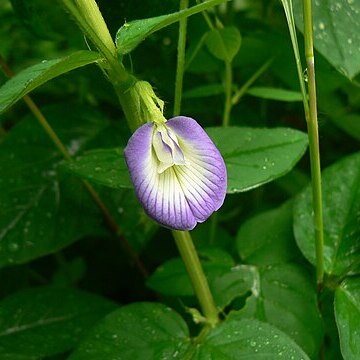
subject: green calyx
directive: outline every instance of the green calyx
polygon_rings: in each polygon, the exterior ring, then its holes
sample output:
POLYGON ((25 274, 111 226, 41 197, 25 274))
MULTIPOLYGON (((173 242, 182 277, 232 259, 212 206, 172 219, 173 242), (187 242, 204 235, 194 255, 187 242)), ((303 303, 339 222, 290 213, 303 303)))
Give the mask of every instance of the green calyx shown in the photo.
POLYGON ((139 99, 139 105, 140 107, 139 111, 143 120, 146 122, 152 122, 158 125, 163 125, 167 121, 163 115, 164 105, 164 101, 159 98, 155 93, 152 87, 148 82, 144 81, 137 81, 134 86, 134 90, 139 99))

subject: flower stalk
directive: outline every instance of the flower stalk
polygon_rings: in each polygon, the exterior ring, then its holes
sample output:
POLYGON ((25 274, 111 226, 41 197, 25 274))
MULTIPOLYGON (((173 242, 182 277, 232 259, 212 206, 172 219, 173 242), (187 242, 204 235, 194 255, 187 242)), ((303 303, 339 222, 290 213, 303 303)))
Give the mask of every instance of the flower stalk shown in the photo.
POLYGON ((211 293, 208 284, 206 277, 204 273, 198 256, 191 237, 189 231, 180 231, 172 230, 173 235, 180 254, 183 260, 195 293, 199 301, 202 311, 206 318, 209 325, 214 326, 219 322, 218 311, 216 307, 211 293))

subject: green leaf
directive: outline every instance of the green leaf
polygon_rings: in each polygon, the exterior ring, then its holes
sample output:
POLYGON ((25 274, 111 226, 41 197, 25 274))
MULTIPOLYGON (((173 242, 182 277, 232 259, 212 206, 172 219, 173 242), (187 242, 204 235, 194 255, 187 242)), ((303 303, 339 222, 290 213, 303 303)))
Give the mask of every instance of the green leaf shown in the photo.
POLYGON ((300 92, 289 90, 275 88, 269 87, 253 87, 248 90, 247 91, 246 93, 253 96, 265 99, 281 101, 290 102, 295 102, 302 101, 302 96, 300 92))
POLYGON ((237 235, 237 248, 240 256, 246 263, 257 265, 268 265, 288 262, 298 256, 298 250, 296 246, 292 228, 293 224, 292 205, 290 201, 280 207, 272 210, 261 213, 251 218, 241 225, 237 235))
POLYGON ((198 13, 228 0, 209 0, 207 1, 187 9, 174 13, 157 17, 139 20, 135 20, 124 24, 118 31, 116 35, 116 43, 117 49, 120 55, 124 55, 130 52, 134 49, 147 37, 153 33, 182 19, 198 13))
POLYGON ((115 304, 101 297, 69 288, 42 287, 25 290, 9 296, 0 302, 0 359, 38 359, 67 351, 74 347, 84 335, 87 330, 108 313, 116 308, 115 304))
POLYGON ((130 178, 122 149, 97 149, 86 152, 82 155, 74 160, 63 164, 63 167, 74 174, 84 179, 112 188, 132 188, 132 184, 130 178))
POLYGON ((239 30, 235 27, 227 27, 220 29, 214 29, 210 31, 206 39, 206 44, 210 53, 219 59, 227 62, 231 62, 240 49, 241 41, 241 36, 239 30))
POLYGON ((69 360, 88 360, 111 359, 133 360, 138 359, 144 360, 163 359, 182 359, 189 344, 189 332, 186 323, 179 315, 169 308, 161 304, 153 303, 135 303, 125 306, 110 314, 94 328, 80 345, 78 349, 70 356, 69 360))
MULTIPOLYGON (((322 181, 323 187, 324 249, 324 268, 326 273, 333 275, 341 275, 351 270, 354 265, 359 263, 360 259, 360 218, 358 215, 360 211, 360 153, 356 153, 343 159, 326 169, 323 173, 322 181)), ((294 227, 295 237, 300 249, 308 260, 315 265, 315 240, 313 227, 312 204, 312 195, 311 188, 307 187, 296 200, 294 211, 294 227)))
POLYGON ((100 60, 100 55, 95 52, 82 50, 71 54, 63 58, 51 60, 44 60, 40 63, 32 66, 20 72, 15 76, 6 82, 0 89, 0 114, 19 100, 25 95, 46 82, 58 76, 80 67, 96 62, 100 60))
POLYGON ((234 313, 233 317, 248 318, 256 318, 274 325, 287 334, 313 358, 315 358, 320 348, 323 337, 323 326, 317 306, 315 289, 312 281, 301 267, 291 264, 282 264, 280 265, 263 267, 258 270, 259 271, 257 287, 253 287, 253 295, 247 298, 245 307, 239 311, 234 313))
POLYGON ((341 349, 342 354, 345 360, 354 360, 358 359, 360 352, 360 279, 358 278, 347 279, 336 289, 335 296, 335 313, 337 325, 339 333, 341 349))
MULTIPOLYGON (((319 1, 314 1, 313 12, 314 45, 317 50, 340 72, 352 80, 360 70, 360 22, 358 21, 360 12, 360 2, 356 0, 339 1, 337 0, 329 0, 325 2, 319 1)), ((302 29, 303 27, 303 20, 302 1, 298 0, 294 0, 294 5, 297 25, 302 29)))
POLYGON ((281 356, 285 359, 299 359, 308 360, 307 355, 286 335, 271 325, 252 319, 244 319, 240 320, 234 319, 227 320, 209 331, 206 336, 199 337, 195 343, 190 342, 189 331, 185 322, 177 313, 161 304, 151 303, 136 303, 124 307, 110 314, 94 328, 80 345, 78 349, 70 356, 69 360, 80 360, 117 359, 128 360, 139 359, 143 360, 164 359, 185 359, 200 360, 213 358, 218 359, 236 359, 240 358, 263 359, 274 359, 281 356))
MULTIPOLYGON (((54 252, 63 247, 88 234, 98 234, 103 231, 101 225, 101 218, 98 211, 78 179, 58 176, 57 167, 62 158, 34 117, 25 119, 12 129, 0 146, 0 266, 22 263, 41 256, 54 252)), ((107 122, 95 111, 87 108, 61 105, 43 109, 45 115, 71 153, 75 153, 83 148, 87 142, 106 126, 107 122), (71 126, 76 122, 77 126, 71 126), (63 116, 66 111, 67 117, 63 116)))
POLYGON ((289 360, 296 359, 309 360, 309 358, 299 346, 285 334, 273 326, 253 319, 244 319, 240 320, 230 318, 211 330, 210 331, 202 344, 196 345, 190 351, 194 355, 188 358, 192 360, 217 359, 221 360, 240 359, 249 359, 253 360, 262 359, 277 359, 281 358, 289 360))
MULTIPOLYGON (((236 298, 242 296, 252 289, 257 280, 257 273, 253 267, 245 265, 235 265, 231 257, 224 251, 217 249, 217 254, 214 258, 213 249, 200 249, 200 256, 205 273, 209 282, 209 285, 216 304, 219 308, 223 308, 230 304, 236 298)), ((180 258, 176 258, 167 261, 156 270, 147 281, 147 285, 154 290, 168 296, 194 296, 194 292, 183 262, 180 258)))
POLYGON ((223 156, 226 164, 228 176, 228 193, 233 193, 246 191, 258 187, 279 177, 285 174, 292 169, 305 152, 307 145, 307 136, 303 133, 299 131, 287 128, 261 129, 241 127, 230 127, 226 128, 218 127, 216 128, 207 128, 206 130, 223 156))

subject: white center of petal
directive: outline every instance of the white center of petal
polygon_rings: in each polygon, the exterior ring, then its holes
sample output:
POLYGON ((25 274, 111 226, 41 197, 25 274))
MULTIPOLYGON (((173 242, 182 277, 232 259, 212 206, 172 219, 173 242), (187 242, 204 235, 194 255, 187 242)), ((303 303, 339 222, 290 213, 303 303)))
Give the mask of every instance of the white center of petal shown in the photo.
POLYGON ((183 152, 180 147, 176 134, 170 129, 165 126, 167 125, 155 126, 152 141, 152 145, 159 163, 158 169, 158 173, 160 174, 170 167, 174 165, 185 165, 185 160, 183 152))

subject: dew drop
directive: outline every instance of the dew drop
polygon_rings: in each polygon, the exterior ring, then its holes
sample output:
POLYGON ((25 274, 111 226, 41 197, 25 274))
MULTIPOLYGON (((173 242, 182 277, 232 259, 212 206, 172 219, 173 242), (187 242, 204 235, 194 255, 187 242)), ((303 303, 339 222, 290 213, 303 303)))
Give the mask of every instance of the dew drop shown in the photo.
POLYGON ((305 82, 308 82, 308 73, 307 68, 306 68, 303 73, 303 77, 305 82))
POLYGON ((257 345, 256 341, 253 341, 253 339, 250 343, 251 348, 252 347, 255 347, 257 345))
POLYGON ((320 30, 324 30, 325 28, 325 24, 322 22, 319 23, 319 28, 320 30))

